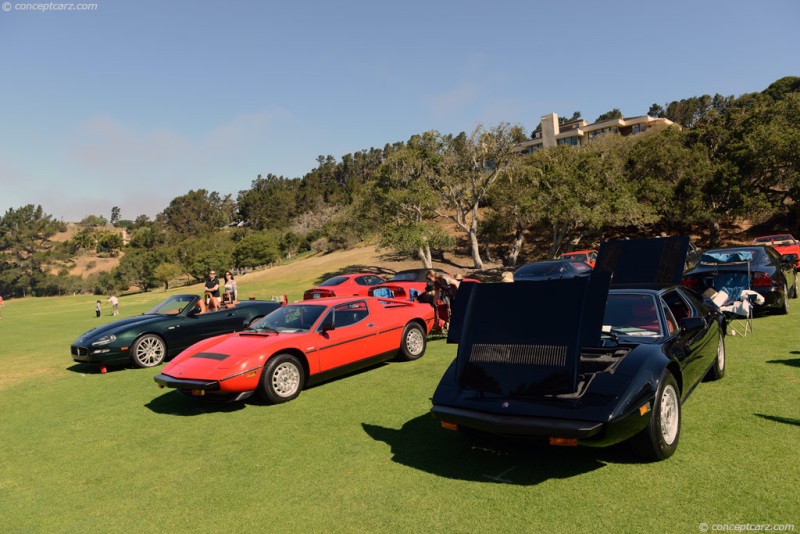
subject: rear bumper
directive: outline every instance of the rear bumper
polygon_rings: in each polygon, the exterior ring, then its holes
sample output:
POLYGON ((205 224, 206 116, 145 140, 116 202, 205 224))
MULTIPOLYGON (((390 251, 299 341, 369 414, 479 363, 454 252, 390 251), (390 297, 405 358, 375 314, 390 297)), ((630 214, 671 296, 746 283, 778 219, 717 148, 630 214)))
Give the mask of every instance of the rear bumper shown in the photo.
POLYGON ((218 381, 212 380, 198 380, 180 379, 161 373, 153 377, 154 381, 161 387, 167 387, 187 391, 199 391, 214 392, 220 390, 220 385, 218 381))

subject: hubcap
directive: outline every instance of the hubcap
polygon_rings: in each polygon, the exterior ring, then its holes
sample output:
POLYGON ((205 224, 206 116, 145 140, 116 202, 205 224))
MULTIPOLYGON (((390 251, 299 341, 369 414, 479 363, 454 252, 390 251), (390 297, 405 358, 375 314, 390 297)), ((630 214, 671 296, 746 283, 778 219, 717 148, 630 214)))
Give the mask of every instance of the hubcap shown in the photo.
POLYGON ((721 336, 718 343, 717 370, 722 371, 725 367, 725 357, 724 342, 721 336))
POLYGON ((660 423, 662 436, 665 442, 670 446, 676 438, 678 433, 679 417, 679 407, 676 392, 672 386, 668 385, 662 393, 660 411, 660 423))
POLYGON ((282 397, 288 397, 295 393, 299 387, 300 377, 299 371, 297 367, 288 362, 284 362, 275 369, 272 376, 272 385, 276 394, 282 397))
POLYGON ((410 354, 415 355, 419 354, 423 349, 424 343, 424 339, 422 335, 419 330, 415 328, 409 331, 406 337, 406 345, 410 354))
POLYGON ((157 339, 151 338, 147 338, 138 344, 136 354, 136 358, 142 365, 151 366, 160 362, 164 354, 164 348, 161 342, 157 339))

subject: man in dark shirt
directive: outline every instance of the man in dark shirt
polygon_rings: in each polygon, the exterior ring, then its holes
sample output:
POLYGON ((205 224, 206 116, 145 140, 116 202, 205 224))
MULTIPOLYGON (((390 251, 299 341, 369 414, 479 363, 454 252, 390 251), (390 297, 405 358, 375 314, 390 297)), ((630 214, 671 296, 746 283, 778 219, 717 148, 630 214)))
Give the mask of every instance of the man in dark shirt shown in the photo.
POLYGON ((210 270, 208 279, 205 282, 205 295, 206 307, 209 309, 219 309, 219 298, 220 294, 219 287, 219 281, 214 270, 210 270))

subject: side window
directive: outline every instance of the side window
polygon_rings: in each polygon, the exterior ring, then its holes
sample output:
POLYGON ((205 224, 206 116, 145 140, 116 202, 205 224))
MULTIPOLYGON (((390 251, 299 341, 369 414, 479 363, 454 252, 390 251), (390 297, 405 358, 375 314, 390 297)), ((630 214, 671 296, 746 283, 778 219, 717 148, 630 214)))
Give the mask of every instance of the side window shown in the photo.
POLYGON ((673 290, 664 294, 663 300, 669 310, 677 323, 682 319, 686 317, 690 317, 694 315, 691 308, 678 293, 679 292, 673 290))
POLYGON ((334 308, 332 312, 334 314, 333 318, 337 329, 355 324, 367 318, 369 314, 365 301, 357 301, 339 305, 334 308))

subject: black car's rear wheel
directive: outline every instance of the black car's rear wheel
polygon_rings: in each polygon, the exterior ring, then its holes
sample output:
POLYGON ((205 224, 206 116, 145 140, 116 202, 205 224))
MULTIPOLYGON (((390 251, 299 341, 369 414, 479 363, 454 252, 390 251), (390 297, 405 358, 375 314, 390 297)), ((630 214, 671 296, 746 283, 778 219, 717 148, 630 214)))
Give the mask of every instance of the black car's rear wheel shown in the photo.
POLYGON ((681 411, 679 390, 676 379, 670 371, 664 370, 655 398, 652 415, 647 427, 633 438, 632 444, 636 453, 647 460, 658 461, 670 458, 677 448, 680 436, 681 422, 681 411))
POLYGON ((707 380, 713 381, 721 379, 725 375, 726 361, 724 337, 721 331, 720 332, 717 355, 713 364, 706 376, 707 380))
POLYGON ((279 354, 270 358, 262 372, 257 391, 257 397, 266 402, 277 404, 287 402, 299 396, 304 384, 305 377, 303 366, 297 358, 290 354, 279 354))
POLYGON ((417 322, 413 322, 406 325, 402 335, 401 344, 399 355, 399 359, 406 361, 416 360, 425 354, 426 346, 426 335, 424 329, 417 322))
POLYGON ((148 368, 156 366, 162 363, 166 356, 166 344, 162 338, 153 334, 147 334, 137 339, 133 344, 131 348, 131 360, 136 367, 143 368, 148 368))
POLYGON ((782 294, 781 305, 779 309, 778 313, 784 315, 789 313, 789 300, 790 296, 788 286, 784 285, 782 294))

